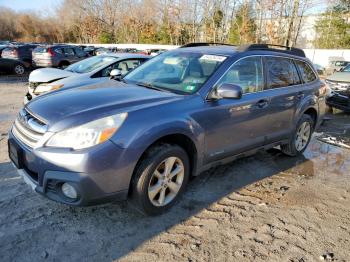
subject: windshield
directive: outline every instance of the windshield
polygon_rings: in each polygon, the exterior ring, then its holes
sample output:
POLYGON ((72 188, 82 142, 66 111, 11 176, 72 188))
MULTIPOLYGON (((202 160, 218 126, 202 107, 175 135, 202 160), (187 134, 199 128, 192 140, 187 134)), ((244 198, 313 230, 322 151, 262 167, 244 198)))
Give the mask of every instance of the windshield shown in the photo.
POLYGON ((350 72, 350 64, 346 66, 342 71, 345 72, 350 72))
POLYGON ((226 58, 225 56, 212 55, 186 52, 167 52, 155 57, 137 68, 124 77, 124 81, 128 83, 132 83, 170 91, 183 94, 192 94, 199 90, 207 80, 221 64, 226 58))
POLYGON ((105 56, 97 56, 89 58, 88 58, 81 61, 73 64, 67 67, 65 70, 72 72, 79 73, 87 73, 99 68, 110 65, 112 63, 117 61, 118 59, 117 57, 105 56))

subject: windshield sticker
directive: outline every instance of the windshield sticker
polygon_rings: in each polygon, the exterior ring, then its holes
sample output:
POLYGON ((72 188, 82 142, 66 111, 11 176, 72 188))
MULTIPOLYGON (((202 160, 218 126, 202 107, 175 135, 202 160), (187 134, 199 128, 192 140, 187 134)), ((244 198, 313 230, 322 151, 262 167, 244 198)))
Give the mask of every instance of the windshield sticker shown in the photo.
POLYGON ((165 64, 174 65, 178 65, 181 61, 181 59, 177 57, 166 57, 163 62, 165 64))
POLYGON ((193 85, 189 85, 185 87, 185 91, 189 91, 190 92, 194 90, 195 90, 196 87, 193 85))
POLYGON ((204 56, 200 57, 200 60, 205 60, 215 62, 223 62, 226 58, 225 56, 209 55, 202 55, 204 56))

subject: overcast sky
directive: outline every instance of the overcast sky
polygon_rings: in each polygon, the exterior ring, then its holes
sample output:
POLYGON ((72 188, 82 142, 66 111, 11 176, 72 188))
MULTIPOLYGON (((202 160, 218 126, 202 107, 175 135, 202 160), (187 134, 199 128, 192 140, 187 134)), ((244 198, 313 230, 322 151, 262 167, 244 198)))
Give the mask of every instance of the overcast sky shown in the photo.
MULTIPOLYGON (((2 5, 3 6, 10 8, 16 11, 28 11, 28 10, 37 12, 44 16, 54 13, 55 8, 64 0, 0 0, 0 9, 2 5)), ((307 14, 313 14, 323 12, 327 6, 327 2, 332 2, 335 0, 310 0, 310 5, 312 8, 308 10, 307 14)))
POLYGON ((16 11, 33 11, 38 12, 43 15, 47 13, 53 13, 56 6, 57 6, 63 1, 61 0, 0 0, 0 6, 4 6, 12 9, 16 11))

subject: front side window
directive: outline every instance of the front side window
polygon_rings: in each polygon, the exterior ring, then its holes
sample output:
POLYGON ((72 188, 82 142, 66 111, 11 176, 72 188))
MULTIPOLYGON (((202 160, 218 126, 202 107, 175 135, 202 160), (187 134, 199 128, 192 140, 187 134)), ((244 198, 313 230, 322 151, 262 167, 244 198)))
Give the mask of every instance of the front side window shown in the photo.
POLYGON ((75 48, 75 50, 76 54, 80 57, 85 57, 86 55, 86 53, 82 50, 79 48, 75 48))
POLYGON ((295 66, 292 60, 287 58, 279 57, 266 57, 266 64, 268 79, 268 84, 266 88, 271 89, 290 86, 300 84, 300 80, 295 66))
POLYGON ((245 58, 235 63, 231 67, 220 80, 218 84, 219 85, 226 83, 231 84, 239 85, 242 89, 244 93, 251 93, 261 91, 263 88, 264 81, 263 78, 263 71, 262 58, 257 56, 245 58))
POLYGON ((345 72, 350 72, 350 64, 346 66, 342 71, 345 72))
POLYGON ((296 61, 296 63, 299 69, 302 78, 305 83, 311 82, 315 80, 317 78, 314 72, 308 64, 302 61, 296 61))
POLYGON ((225 56, 188 52, 174 51, 172 52, 167 52, 153 58, 147 62, 141 65, 124 77, 124 81, 128 83, 132 83, 147 86, 151 86, 160 89, 162 89, 177 93, 186 94, 192 94, 198 91, 223 62, 227 58, 225 56))

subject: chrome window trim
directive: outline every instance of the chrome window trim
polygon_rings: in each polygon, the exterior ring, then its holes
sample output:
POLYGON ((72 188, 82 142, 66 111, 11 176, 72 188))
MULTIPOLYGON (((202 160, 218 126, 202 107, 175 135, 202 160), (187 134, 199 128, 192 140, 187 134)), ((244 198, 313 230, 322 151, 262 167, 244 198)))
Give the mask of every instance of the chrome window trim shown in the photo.
MULTIPOLYGON (((206 96, 206 100, 209 100, 208 96, 221 80, 234 65, 240 61, 247 58, 252 57, 276 57, 288 59, 297 60, 308 64, 314 73, 316 77, 314 81, 306 83, 300 83, 300 84, 282 87, 264 90, 264 89, 260 91, 248 93, 243 94, 242 96, 264 92, 270 91, 271 90, 275 90, 293 87, 300 86, 304 84, 310 84, 319 80, 319 77, 317 73, 315 73, 313 66, 311 66, 309 62, 302 59, 298 59, 298 58, 284 56, 278 55, 260 54, 256 54, 258 55, 250 55, 242 57, 235 61, 221 76, 215 83, 210 90, 206 96)), ((263 67, 263 75, 265 79, 265 73, 263 67)), ((299 79, 302 81, 303 82, 303 79, 299 79)))

